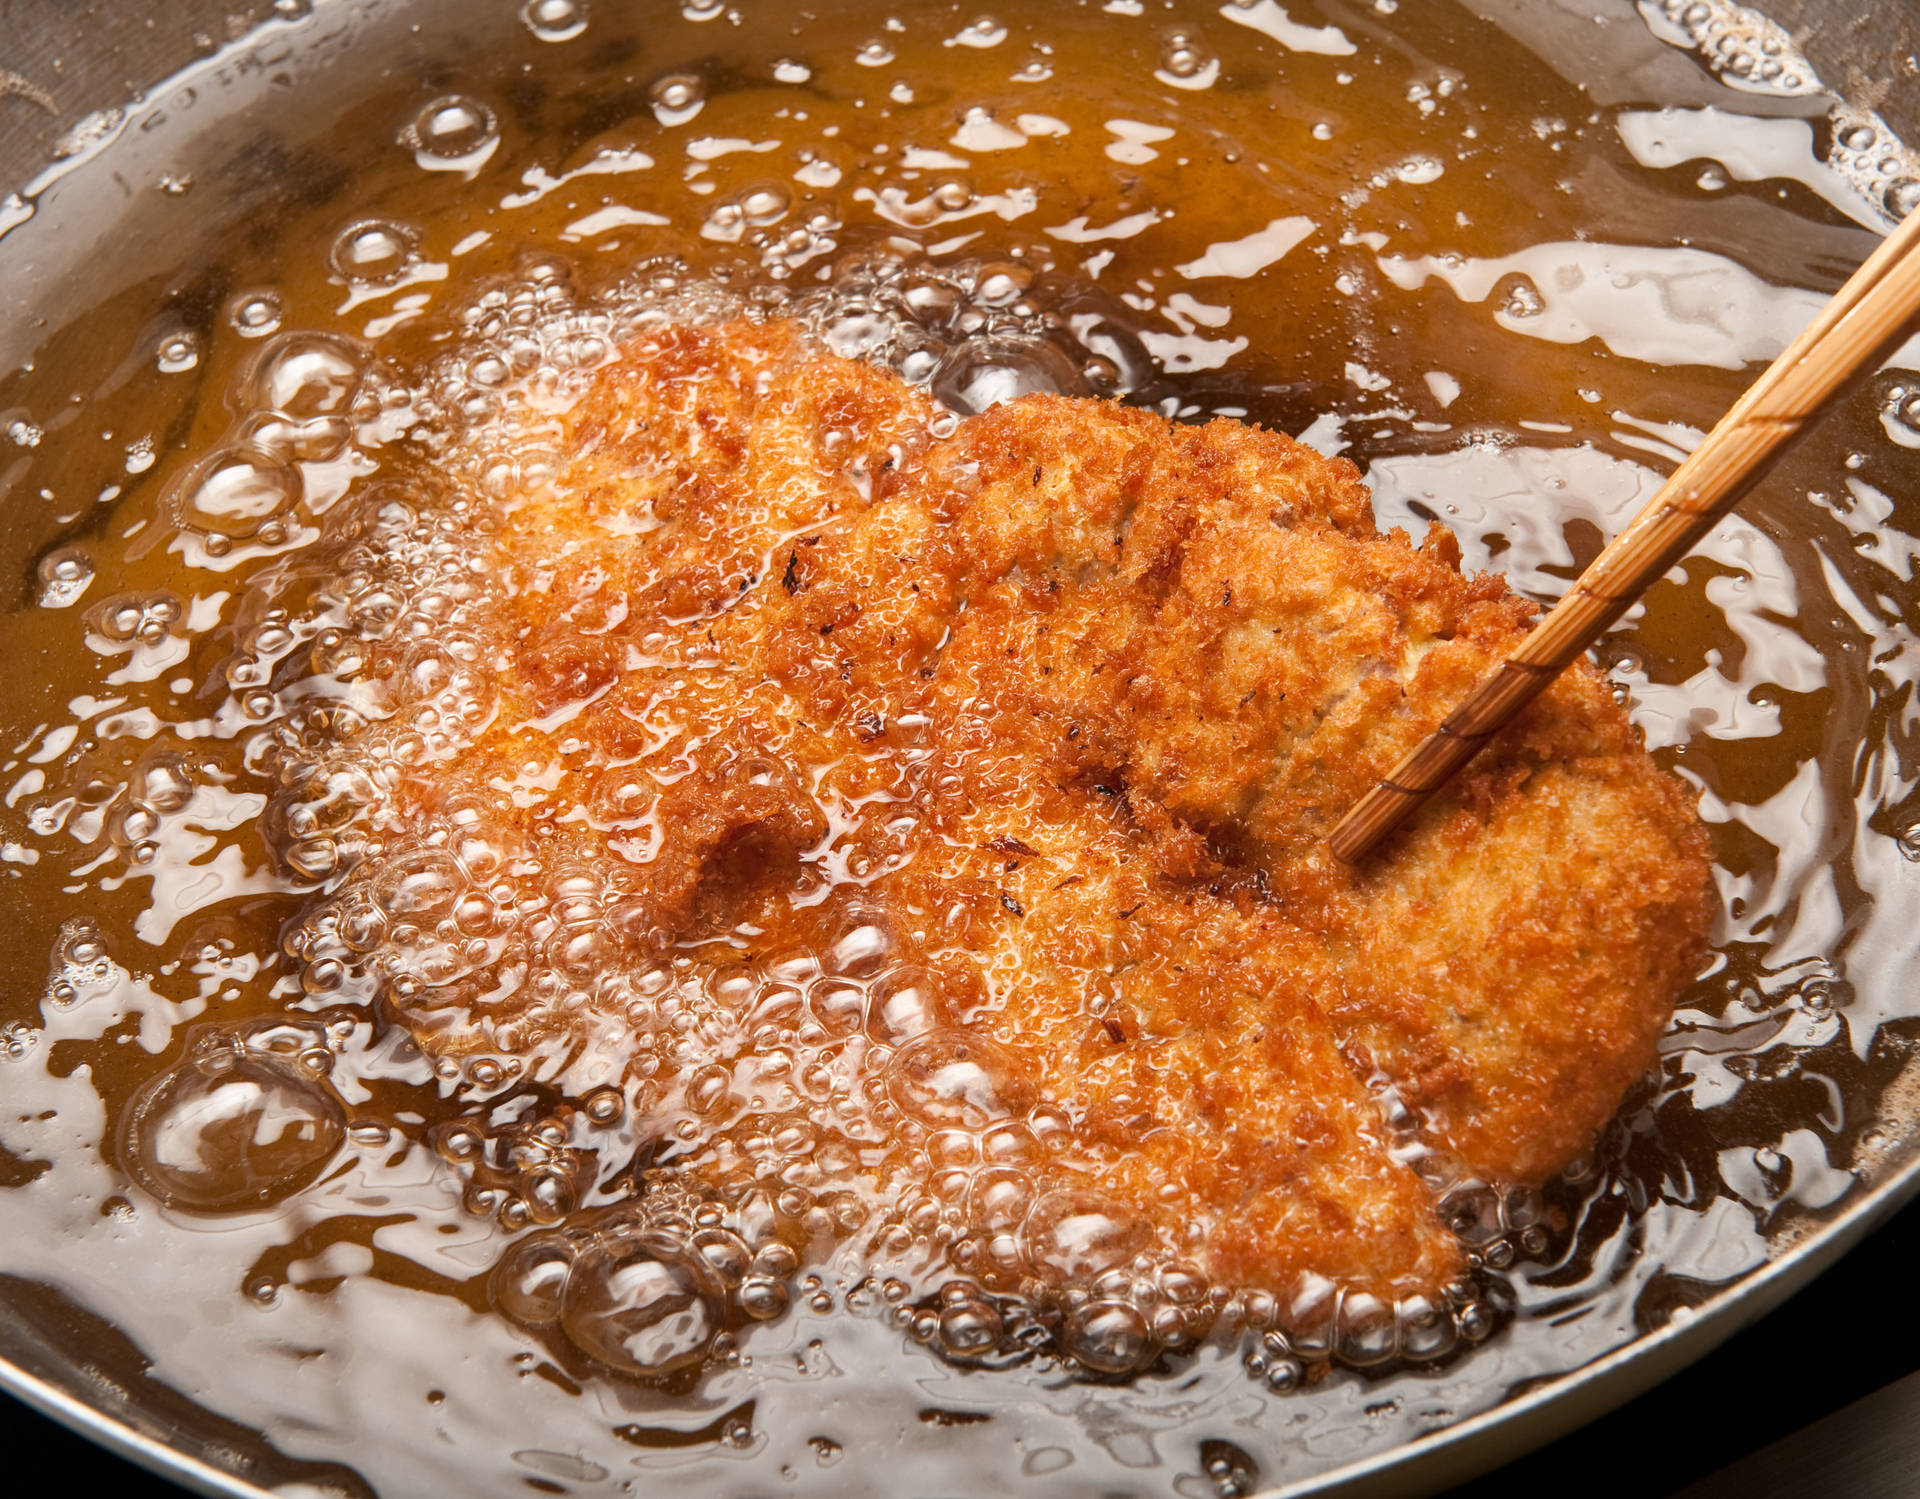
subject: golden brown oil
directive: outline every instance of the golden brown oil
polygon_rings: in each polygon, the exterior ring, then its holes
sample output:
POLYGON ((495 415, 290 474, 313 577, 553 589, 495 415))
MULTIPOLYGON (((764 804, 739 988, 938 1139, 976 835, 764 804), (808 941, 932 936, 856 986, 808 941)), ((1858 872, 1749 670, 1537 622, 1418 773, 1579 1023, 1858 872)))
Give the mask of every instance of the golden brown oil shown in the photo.
MULTIPOLYGON (((1713 966, 1675 1016, 1660 1070, 1594 1155, 1539 1200, 1460 1195, 1477 1274, 1432 1332, 1332 1323, 1314 1340, 1238 1306, 1209 1341, 1127 1344, 1130 1383, 1089 1383, 1102 1361, 1020 1333, 1020 1309, 849 1255, 803 1264, 787 1243, 670 1203, 709 1244, 734 1320, 698 1370, 665 1345, 644 1384, 555 1322, 574 1250, 563 1227, 632 1196, 635 1153, 700 1100, 648 1098, 570 1057, 500 1049, 437 1064, 383 1020, 353 959, 357 866, 429 882, 511 862, 512 852, 378 825, 379 780, 452 750, 487 711, 469 625, 490 504, 550 460, 502 392, 554 398, 651 318, 743 306, 804 316, 831 347, 887 363, 965 406, 1023 381, 1114 394, 1186 418, 1231 413, 1341 448, 1368 471, 1382 525, 1444 519, 1477 563, 1551 598, 1903 208, 1912 161, 1877 123, 1826 98, 1789 50, 1710 7, 1601 11, 1582 39, 1515 38, 1466 7, 1108 3, 986 15, 934 5, 818 12, 695 3, 632 15, 540 0, 484 18, 322 6, 256 46, 335 51, 331 113, 244 118, 234 151, 280 181, 271 212, 69 318, 0 389, 0 476, 20 597, 5 618, 4 916, 18 976, 0 998, 4 1271, 51 1287, 127 1332, 168 1386, 266 1436, 292 1461, 350 1466, 381 1492, 701 1490, 1233 1492, 1326 1470, 1488 1407, 1508 1389, 1587 1362, 1765 1261, 1770 1236, 1841 1203, 1905 1118, 1881 1116, 1920 1007, 1905 985, 1920 843, 1912 736, 1920 373, 1883 371, 1616 632, 1602 652, 1658 755, 1702 786, 1724 902, 1713 966)), ((139 186, 130 233, 219 194, 183 171, 139 186)), ((492 941, 508 895, 483 876, 434 900, 478 899, 466 937, 492 941)), ((1182 1303, 1158 1263, 1128 1289, 1142 1316, 1182 1303)), ((463 959, 422 942, 406 971, 431 986, 463 959)), ((811 1143, 760 1130, 773 1176, 811 1143)), ((726 983, 724 966, 694 960, 660 982, 726 983)), ((795 1198, 794 1222, 860 1205, 795 1198)), ((565 905, 542 876, 534 921, 565 905)))

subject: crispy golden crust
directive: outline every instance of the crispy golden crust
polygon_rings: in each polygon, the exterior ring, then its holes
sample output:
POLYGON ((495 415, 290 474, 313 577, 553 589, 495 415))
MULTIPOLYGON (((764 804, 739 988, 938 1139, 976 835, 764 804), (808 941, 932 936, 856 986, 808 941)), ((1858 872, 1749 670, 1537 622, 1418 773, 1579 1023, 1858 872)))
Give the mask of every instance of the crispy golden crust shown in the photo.
MULTIPOLYGON (((527 837, 572 805, 544 835, 618 853, 633 866, 627 956, 725 926, 754 931, 767 953, 826 950, 849 905, 890 925, 910 968, 867 1005, 861 1066, 874 1071, 925 1031, 993 1038, 1019 1097, 1045 1099, 1071 1122, 1057 1180, 1125 1206, 1228 1281, 1283 1288, 1312 1273, 1380 1292, 1431 1289, 1458 1272, 1463 1255, 1381 1121, 1388 1091, 1426 1119, 1429 1138, 1490 1179, 1537 1182, 1586 1145, 1648 1062, 1676 995, 1701 962, 1708 918, 1706 842, 1685 787, 1654 768, 1598 674, 1578 664, 1362 874, 1329 858, 1326 829, 1526 629, 1534 611, 1493 577, 1461 577, 1451 537, 1376 533, 1357 471, 1280 436, 1224 421, 1195 429, 1108 404, 1031 396, 931 437, 936 412, 893 376, 808 351, 789 327, 740 325, 652 334, 606 371, 566 419, 564 470, 520 504, 497 542, 502 606, 514 619, 500 726, 449 770, 448 783, 507 785, 537 750, 570 767, 525 794, 527 837), (665 785, 643 819, 621 814, 613 765, 665 785)), ((911 1131, 860 1169, 894 1185, 937 1173, 911 1131)), ((497 1032, 464 1034, 417 1015, 431 1045, 497 1044, 497 1032)))

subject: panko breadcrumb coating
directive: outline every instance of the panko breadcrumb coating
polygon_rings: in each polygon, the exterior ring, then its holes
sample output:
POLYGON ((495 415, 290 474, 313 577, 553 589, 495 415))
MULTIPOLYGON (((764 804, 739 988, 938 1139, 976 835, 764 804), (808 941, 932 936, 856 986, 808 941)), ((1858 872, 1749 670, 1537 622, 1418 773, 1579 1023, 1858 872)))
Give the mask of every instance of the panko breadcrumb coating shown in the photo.
POLYGON ((741 323, 645 334, 557 422, 558 473, 521 495, 492 544, 501 706, 487 735, 402 791, 426 821, 486 799, 545 869, 618 869, 598 920, 539 960, 580 979, 568 996, 501 970, 452 988, 396 987, 389 1000, 428 1048, 446 1056, 552 1048, 647 1085, 657 1160, 731 1202, 751 1196, 754 1107, 784 1088, 827 1142, 811 1194, 851 1193, 872 1210, 849 1234, 897 1230, 931 1202, 990 1284, 1075 1284, 1157 1242, 1223 1284, 1292 1293, 1321 1279, 1384 1297, 1431 1293, 1460 1274, 1465 1252, 1438 1215, 1436 1180, 1540 1183, 1587 1146, 1649 1064, 1676 997, 1702 962, 1709 915, 1707 845, 1687 787, 1655 768, 1599 674, 1578 663, 1361 872, 1329 856, 1326 831, 1527 629, 1536 612, 1494 576, 1463 577, 1450 534, 1378 533, 1353 465, 1230 420, 1192 428, 1110 403, 1034 395, 955 424, 895 375, 814 351, 793 325, 741 323), (698 986, 647 987, 675 953, 713 960, 698 986))

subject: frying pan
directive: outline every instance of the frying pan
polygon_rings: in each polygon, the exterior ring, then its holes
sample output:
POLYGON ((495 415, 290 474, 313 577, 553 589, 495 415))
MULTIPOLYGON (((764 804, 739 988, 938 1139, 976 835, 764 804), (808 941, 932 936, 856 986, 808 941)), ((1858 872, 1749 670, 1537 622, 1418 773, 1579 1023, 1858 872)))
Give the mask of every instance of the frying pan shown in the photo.
MULTIPOLYGON (((288 152, 297 155, 297 131, 279 126, 280 151, 235 148, 247 129, 284 116, 290 98, 320 118, 353 87, 341 60, 353 49, 404 48, 411 18, 443 7, 372 0, 291 0, 237 7, 230 1, 0 0, 0 194, 19 193, 0 202, 0 368, 12 368, 78 309, 200 255, 230 226, 271 207, 288 189, 288 152), (190 201, 149 200, 131 221, 115 177, 162 167, 192 173, 201 186, 190 201), (167 117, 143 102, 162 81, 199 64, 199 100, 167 117), (86 148, 98 137, 113 137, 112 149, 94 155, 86 148), (219 65, 244 53, 253 65, 219 65), (343 20, 330 39, 322 22, 343 20)), ((1861 1189, 1777 1235, 1769 1261, 1675 1319, 1573 1373, 1545 1381, 1475 1417, 1288 1487, 1288 1495, 1414 1496, 1454 1484, 1555 1438, 1655 1384, 1775 1307, 1920 1191, 1920 1070, 1912 1066, 1887 1093, 1882 1112, 1896 1134, 1861 1189)), ((293 1482, 325 1487, 325 1465, 276 1465, 259 1437, 147 1376, 140 1349, 46 1287, 0 1275, 0 1387, 93 1440, 199 1493, 261 1499, 293 1482)), ((1777 0, 1767 12, 1794 33, 1820 76, 1871 102, 1906 139, 1920 135, 1920 91, 1896 63, 1920 50, 1920 7, 1777 0)), ((1598 0, 1480 0, 1474 8, 1561 65, 1575 66, 1598 0)))

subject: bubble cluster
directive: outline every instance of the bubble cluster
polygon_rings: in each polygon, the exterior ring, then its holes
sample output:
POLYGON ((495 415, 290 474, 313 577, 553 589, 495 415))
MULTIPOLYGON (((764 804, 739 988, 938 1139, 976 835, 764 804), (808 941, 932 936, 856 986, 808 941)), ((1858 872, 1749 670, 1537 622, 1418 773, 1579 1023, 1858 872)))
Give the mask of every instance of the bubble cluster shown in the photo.
MULTIPOLYGON (((1724 0, 1660 0, 1659 10, 1651 15, 1657 35, 1693 51, 1726 83, 1744 91, 1800 97, 1828 92, 1786 28, 1752 9, 1724 0)), ((1896 222, 1920 204, 1920 160, 1874 110, 1835 96, 1827 115, 1827 161, 1875 211, 1896 222)))
MULTIPOLYGON (((465 309, 456 350, 402 383, 349 339, 296 332, 273 338, 248 365, 230 434, 175 486, 174 513, 195 564, 215 569, 300 539, 308 562, 251 595, 218 668, 239 719, 256 725, 246 761, 271 787, 258 827, 282 876, 313 897, 279 942, 304 1006, 376 1008, 401 1018, 429 1052, 435 1086, 463 1107, 428 1140, 468 1211, 517 1236, 491 1281, 503 1312, 589 1367, 655 1381, 687 1379, 743 1328, 830 1293, 799 1281, 810 1258, 859 1267, 906 1337, 961 1364, 1053 1359, 1090 1377, 1125 1377, 1215 1336, 1289 1337, 1288 1355, 1248 1366, 1275 1388, 1312 1359, 1438 1358, 1466 1338, 1485 1301, 1341 1306, 1328 1337, 1297 1336, 1299 1318, 1210 1282, 1191 1251, 1069 1170, 1073 1126, 977 1022, 983 997, 977 972, 862 903, 859 888, 902 856, 905 826, 887 815, 926 771, 914 722, 884 725, 892 768, 816 769, 804 790, 775 741, 732 763, 729 796, 843 809, 795 836, 820 839, 820 945, 761 953, 661 945, 655 863, 687 769, 673 723, 699 710, 685 641, 649 636, 625 664, 610 664, 589 620, 538 660, 533 688, 559 725, 617 671, 657 673, 652 749, 613 767, 561 728, 472 779, 451 772, 500 722, 500 684, 514 646, 490 551, 516 500, 558 474, 550 412, 623 346, 675 324, 779 313, 823 347, 893 368, 958 415, 1030 392, 1126 391, 1153 379, 1153 363, 1118 315, 1082 287, 1070 321, 1046 277, 1014 261, 943 265, 878 256, 840 262, 823 290, 738 292, 664 262, 587 301, 566 261, 538 256, 465 309), (431 461, 359 479, 335 471, 400 432, 431 461), (555 820, 526 819, 526 791, 570 786, 555 820), (439 785, 424 816, 409 786, 439 785)), ((277 1199, 322 1172, 346 1125, 322 1075, 221 1031, 143 1091, 122 1149, 131 1175, 182 1210, 215 1212, 277 1199), (235 1122, 272 1117, 260 1150, 238 1150, 235 1122)), ((88 816, 133 860, 191 800, 206 770, 179 756, 119 768, 88 816)), ((185 617, 178 599, 122 596, 89 616, 103 649, 164 648, 185 617)), ((742 252, 796 253, 787 190, 769 182, 732 197, 742 252)), ((354 275, 377 274, 411 239, 382 221, 361 221, 334 248, 354 275)), ((1505 1252, 1504 1228, 1474 1252, 1491 1269, 1505 1252)))
POLYGON ((89 554, 80 547, 60 547, 43 555, 36 565, 36 574, 39 584, 37 603, 44 608, 66 608, 77 602, 85 593, 95 577, 95 566, 89 554))
POLYGON ((1528 319, 1539 316, 1546 309, 1546 302, 1538 287, 1531 278, 1521 273, 1513 273, 1503 278, 1494 288, 1491 299, 1501 315, 1511 319, 1528 319))
POLYGON ((168 589, 146 595, 128 594, 107 599, 88 611, 87 620, 91 638, 97 650, 107 653, 133 649, 140 646, 157 647, 184 633, 185 608, 178 596, 168 589))
POLYGON ((225 568, 313 538, 317 533, 307 520, 335 500, 350 478, 350 465, 342 462, 353 436, 352 408, 364 374, 364 355, 344 339, 328 335, 294 333, 272 340, 252 362, 238 417, 215 448, 172 483, 171 508, 191 559, 200 565, 225 568))
POLYGON ((1788 30, 1753 10, 1722 0, 1660 0, 1659 15, 1678 37, 1683 37, 1722 78, 1732 86, 1750 91, 1794 95, 1818 91, 1820 83, 1798 53, 1788 30))
POLYGON ((1098 310, 1098 301, 1071 324, 1055 308, 1056 298, 1025 265, 1004 262, 941 268, 904 262, 870 261, 837 267, 833 292, 802 295, 795 308, 832 352, 887 365, 962 416, 1027 393, 1119 395, 1150 384, 1157 371, 1151 358, 1114 308, 1098 310))
POLYGON ((604 1369, 654 1381, 692 1374, 727 1345, 740 1327, 782 1315, 789 1305, 788 1283, 799 1263, 795 1251, 776 1238, 757 1246, 724 1223, 713 1205, 679 1197, 669 1189, 637 1202, 584 1215, 563 1227, 521 1238, 500 1258, 491 1275, 490 1292, 496 1307, 523 1328, 562 1340, 561 1348, 604 1369))

